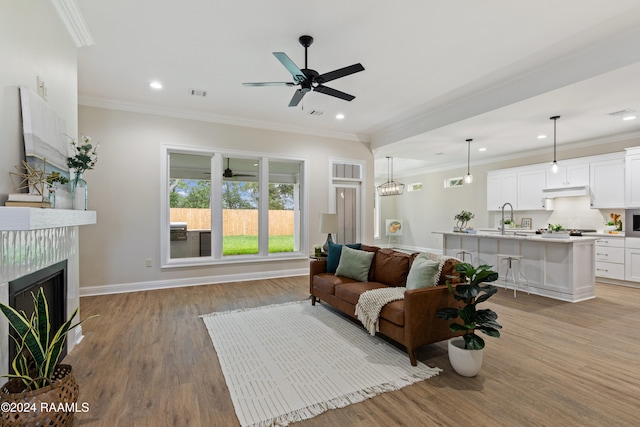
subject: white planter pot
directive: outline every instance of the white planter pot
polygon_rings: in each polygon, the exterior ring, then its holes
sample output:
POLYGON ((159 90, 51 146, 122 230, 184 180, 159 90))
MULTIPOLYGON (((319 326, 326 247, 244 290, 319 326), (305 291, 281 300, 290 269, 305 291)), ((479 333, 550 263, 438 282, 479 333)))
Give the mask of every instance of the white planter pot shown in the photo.
POLYGON ((479 372, 482 365, 483 357, 483 349, 479 350, 469 350, 464 348, 465 344, 463 338, 458 337, 448 340, 448 349, 449 359, 452 366, 457 373, 463 376, 469 377, 473 377, 479 372))

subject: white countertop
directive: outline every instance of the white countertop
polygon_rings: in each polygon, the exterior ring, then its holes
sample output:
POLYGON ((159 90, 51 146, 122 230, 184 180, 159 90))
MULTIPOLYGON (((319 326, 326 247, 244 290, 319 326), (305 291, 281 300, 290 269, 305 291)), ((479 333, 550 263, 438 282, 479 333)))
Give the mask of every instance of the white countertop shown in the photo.
POLYGON ((475 234, 462 232, 449 232, 439 231, 433 233, 461 237, 478 237, 492 239, 507 239, 546 242, 563 243, 571 243, 597 240, 604 235, 594 235, 597 233, 593 233, 593 235, 573 236, 566 237, 566 234, 562 233, 552 233, 550 237, 542 237, 542 235, 535 234, 535 231, 529 230, 515 230, 511 231, 506 231, 504 235, 497 231, 495 232, 479 232, 475 234))

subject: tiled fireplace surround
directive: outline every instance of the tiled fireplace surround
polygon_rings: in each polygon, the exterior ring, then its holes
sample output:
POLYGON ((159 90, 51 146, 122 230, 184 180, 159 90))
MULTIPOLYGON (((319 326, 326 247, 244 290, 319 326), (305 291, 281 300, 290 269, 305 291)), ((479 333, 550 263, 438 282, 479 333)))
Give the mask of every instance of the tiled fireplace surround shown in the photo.
MULTIPOLYGON (((9 282, 67 259, 67 308, 66 319, 79 305, 79 259, 78 226, 96 223, 96 214, 92 211, 79 211, 4 207, 0 207, 0 301, 8 305, 9 293, 9 282)), ((8 356, 8 339, 9 325, 4 316, 0 316, 0 374, 5 374, 9 365, 8 356)), ((69 353, 82 338, 82 329, 80 325, 74 330, 69 332, 67 348, 69 353)))

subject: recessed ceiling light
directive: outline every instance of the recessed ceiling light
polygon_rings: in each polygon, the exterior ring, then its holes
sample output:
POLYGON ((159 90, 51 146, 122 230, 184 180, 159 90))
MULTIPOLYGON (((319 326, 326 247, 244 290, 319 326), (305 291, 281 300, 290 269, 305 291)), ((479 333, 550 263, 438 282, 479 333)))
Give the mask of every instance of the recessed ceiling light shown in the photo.
POLYGON ((478 151, 482 152, 487 151, 487 148, 485 147, 480 147, 478 151))
POLYGON ((631 113, 623 116, 623 120, 625 121, 634 120, 638 117, 634 114, 636 113, 631 113))
POLYGON ((149 86, 155 89, 161 89, 163 87, 161 83, 157 81, 152 81, 149 86))
POLYGON ((345 118, 344 114, 340 113, 336 115, 336 119, 341 120, 345 118))
POLYGON ((541 134, 537 136, 537 139, 543 139, 547 138, 547 135, 541 134))

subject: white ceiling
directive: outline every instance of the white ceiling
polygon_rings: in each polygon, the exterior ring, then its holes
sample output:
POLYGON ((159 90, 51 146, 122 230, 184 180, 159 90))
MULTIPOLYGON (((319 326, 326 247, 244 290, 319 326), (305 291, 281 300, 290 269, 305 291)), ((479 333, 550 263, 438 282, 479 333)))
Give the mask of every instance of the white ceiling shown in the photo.
POLYGON ((249 126, 330 136, 369 143, 376 156, 376 175, 386 176, 386 156, 394 156, 395 174, 401 176, 422 170, 466 165, 467 138, 474 138, 472 157, 481 161, 542 148, 551 151, 554 125, 548 118, 558 114, 558 150, 579 141, 640 133, 640 119, 626 122, 608 114, 625 108, 640 112, 640 3, 636 0, 401 0, 328 0, 311 4, 286 0, 186 1, 152 0, 75 0, 96 44, 79 49, 78 64, 79 95, 81 104, 157 113, 249 126), (307 33, 316 39, 309 49, 309 67, 323 73, 360 62, 366 70, 326 84, 331 87, 357 96, 351 103, 318 93, 307 94, 298 108, 286 107, 295 90, 289 87, 243 88, 242 82, 291 81, 291 76, 271 53, 285 51, 300 68, 304 68, 304 50, 297 38, 307 33), (190 89, 207 90, 207 96, 201 99, 190 95, 190 89), (155 91, 148 86, 151 80, 161 81, 165 88, 155 91), (541 141, 535 137, 542 132, 551 137, 541 141), (343 121, 335 120, 336 113, 346 114, 343 121), (488 148, 483 154, 474 150, 481 146, 488 148), (321 111, 323 115, 309 115, 312 110, 321 111))

